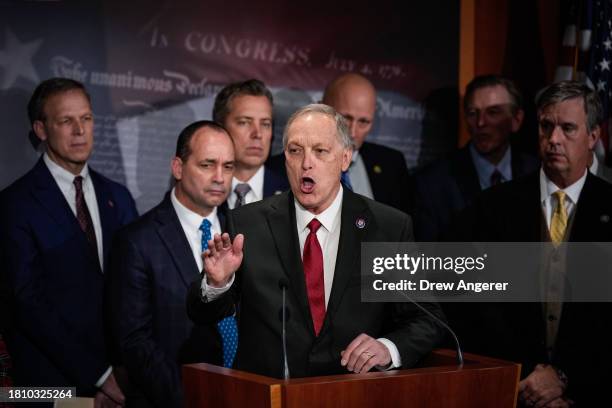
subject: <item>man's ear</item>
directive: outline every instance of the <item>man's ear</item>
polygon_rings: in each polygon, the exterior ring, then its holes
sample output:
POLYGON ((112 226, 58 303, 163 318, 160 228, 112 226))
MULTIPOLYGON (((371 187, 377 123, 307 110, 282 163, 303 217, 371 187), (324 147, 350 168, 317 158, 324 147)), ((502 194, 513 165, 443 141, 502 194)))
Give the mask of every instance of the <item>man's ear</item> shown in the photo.
POLYGON ((176 181, 180 181, 182 178, 182 170, 183 162, 181 158, 177 156, 172 159, 171 166, 172 175, 176 181))
POLYGON ((600 137, 601 132, 601 128, 600 125, 596 125, 591 131, 588 136, 589 140, 588 141, 590 150, 594 150, 594 148, 596 144, 600 137))
POLYGON ((517 108, 516 112, 513 113, 512 118, 512 132, 514 133, 518 132, 522 125, 524 118, 524 112, 521 108, 517 108))
POLYGON ((353 150, 349 148, 350 149, 345 149, 343 150, 342 163, 342 170, 343 172, 347 171, 351 163, 352 158, 353 150))
POLYGON ((32 125, 32 129, 36 136, 42 141, 46 141, 48 136, 47 135, 46 130, 44 124, 41 120, 35 120, 32 125))

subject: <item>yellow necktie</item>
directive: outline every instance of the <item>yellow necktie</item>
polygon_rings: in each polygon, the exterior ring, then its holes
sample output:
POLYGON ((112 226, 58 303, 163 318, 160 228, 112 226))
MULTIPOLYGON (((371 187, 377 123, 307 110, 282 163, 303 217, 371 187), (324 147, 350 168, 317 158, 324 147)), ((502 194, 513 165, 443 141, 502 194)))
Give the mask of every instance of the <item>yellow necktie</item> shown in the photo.
POLYGON ((565 233, 567 225, 568 218, 567 211, 565 205, 565 198, 566 194, 563 190, 558 190, 553 194, 557 200, 557 205, 554 212, 552 216, 551 222, 550 233, 552 242, 556 245, 560 244, 563 240, 565 233))

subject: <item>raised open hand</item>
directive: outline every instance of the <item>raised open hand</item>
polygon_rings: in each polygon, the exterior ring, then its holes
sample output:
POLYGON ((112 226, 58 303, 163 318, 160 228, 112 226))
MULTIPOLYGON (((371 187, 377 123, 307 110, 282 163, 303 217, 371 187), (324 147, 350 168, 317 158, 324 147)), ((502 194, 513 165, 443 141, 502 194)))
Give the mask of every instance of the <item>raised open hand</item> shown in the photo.
POLYGON ((239 267, 243 258, 243 253, 244 235, 238 234, 232 242, 228 233, 224 233, 221 235, 215 234, 212 240, 210 240, 208 249, 202 253, 203 265, 207 280, 207 284, 214 287, 224 287, 239 267))

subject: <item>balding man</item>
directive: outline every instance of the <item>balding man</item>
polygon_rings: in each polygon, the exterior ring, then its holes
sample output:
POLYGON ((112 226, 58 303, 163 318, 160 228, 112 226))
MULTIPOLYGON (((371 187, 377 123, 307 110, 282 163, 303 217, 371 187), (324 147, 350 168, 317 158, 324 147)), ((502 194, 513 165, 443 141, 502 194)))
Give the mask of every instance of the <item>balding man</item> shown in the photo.
POLYGON ((326 87, 323 98, 323 103, 331 106, 347 120, 354 145, 353 158, 347 173, 351 189, 355 192, 391 206, 405 212, 409 212, 409 199, 406 193, 409 180, 408 172, 404 156, 400 151, 387 147, 365 141, 373 125, 376 109, 376 90, 370 81, 361 75, 353 73, 340 75, 326 87))

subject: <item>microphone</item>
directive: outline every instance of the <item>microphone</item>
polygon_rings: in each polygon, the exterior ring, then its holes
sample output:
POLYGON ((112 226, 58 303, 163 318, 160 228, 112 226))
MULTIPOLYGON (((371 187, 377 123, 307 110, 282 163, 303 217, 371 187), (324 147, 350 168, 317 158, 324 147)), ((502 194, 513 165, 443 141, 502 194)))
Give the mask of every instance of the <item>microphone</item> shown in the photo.
POLYGON ((456 348, 456 353, 457 363, 460 369, 463 367, 464 363, 463 353, 457 336, 450 326, 445 323, 445 322, 415 301, 407 295, 402 291, 399 291, 404 297, 417 307, 424 312, 435 321, 447 330, 452 336, 454 340, 456 348))
POLYGON ((281 278, 278 283, 279 287, 282 291, 282 309, 281 313, 282 327, 282 342, 283 364, 283 377, 286 381, 290 378, 286 342, 286 323, 289 317, 288 315, 288 311, 286 307, 286 292, 289 286, 289 281, 285 278, 281 278))

